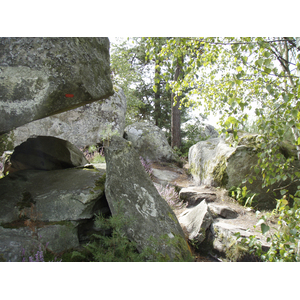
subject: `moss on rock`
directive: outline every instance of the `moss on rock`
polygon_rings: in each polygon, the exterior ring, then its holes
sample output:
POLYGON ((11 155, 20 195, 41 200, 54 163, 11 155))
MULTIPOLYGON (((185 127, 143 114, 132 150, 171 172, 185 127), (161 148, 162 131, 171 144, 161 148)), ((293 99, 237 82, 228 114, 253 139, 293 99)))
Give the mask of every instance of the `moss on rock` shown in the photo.
POLYGON ((227 167, 226 159, 227 158, 224 157, 220 158, 219 162, 214 169, 212 174, 213 176, 213 181, 218 185, 216 186, 224 187, 227 185, 229 177, 228 176, 227 171, 226 173, 227 167))

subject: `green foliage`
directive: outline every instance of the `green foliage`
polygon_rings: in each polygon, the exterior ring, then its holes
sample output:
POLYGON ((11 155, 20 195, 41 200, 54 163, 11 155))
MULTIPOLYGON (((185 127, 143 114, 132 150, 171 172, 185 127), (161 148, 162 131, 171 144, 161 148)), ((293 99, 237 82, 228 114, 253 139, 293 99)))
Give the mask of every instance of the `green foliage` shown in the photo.
POLYGON ((85 157, 89 162, 94 164, 99 163, 105 163, 105 157, 103 154, 103 147, 100 147, 100 148, 96 145, 90 145, 87 150, 86 147, 80 149, 83 153, 85 157))
POLYGON ((90 162, 94 164, 101 163, 105 163, 105 157, 104 155, 100 155, 98 152, 98 154, 94 156, 94 157, 90 162))
POLYGON ((232 238, 230 243, 228 244, 226 249, 225 252, 226 257, 229 261, 234 262, 240 261, 246 256, 248 256, 249 250, 249 248, 246 243, 237 242, 234 238, 232 238))
POLYGON ((300 127, 299 98, 300 94, 298 69, 300 56, 296 38, 265 38, 261 37, 255 38, 246 37, 236 38, 229 37, 223 38, 198 38, 183 37, 179 38, 169 38, 159 51, 155 42, 155 38, 147 38, 149 59, 157 55, 166 65, 170 60, 184 56, 186 63, 182 65, 184 76, 174 83, 168 69, 164 68, 165 72, 161 72, 160 76, 174 93, 181 94, 186 90, 186 95, 181 98, 182 105, 202 106, 205 113, 212 111, 222 111, 221 123, 224 127, 223 132, 227 134, 227 129, 231 129, 237 139, 237 128, 243 128, 248 121, 250 110, 255 114, 255 127, 259 133, 262 133, 262 149, 263 153, 257 165, 262 169, 265 186, 285 179, 285 175, 292 180, 299 179, 295 172, 289 173, 283 172, 291 166, 291 160, 285 161, 278 159, 271 159, 277 156, 280 143, 289 136, 293 138, 294 146, 298 146, 299 135, 297 132, 291 135, 291 129, 298 131, 300 127))
POLYGON ((168 235, 163 235, 158 239, 150 238, 151 247, 147 247, 142 251, 138 251, 137 243, 128 239, 124 228, 129 226, 132 221, 121 214, 117 214, 108 218, 101 215, 97 215, 95 224, 100 234, 94 234, 94 240, 85 246, 86 252, 82 252, 74 251, 71 258, 73 259, 88 260, 98 262, 135 262, 156 261, 161 262, 166 261, 170 261, 170 257, 161 253, 156 250, 159 245, 163 244, 166 246, 171 245, 179 250, 178 252, 178 256, 173 259, 173 261, 192 261, 193 259, 192 255, 181 256, 181 253, 186 252, 186 248, 187 246, 185 240, 181 237, 174 236, 171 240, 168 235))
POLYGON ((1 156, 3 152, 9 150, 13 150, 14 148, 14 134, 13 132, 9 132, 2 135, 0 135, 0 156, 1 156))
MULTIPOLYGON (((158 52, 150 58, 145 40, 141 38, 130 38, 117 45, 113 45, 111 55, 111 67, 115 84, 120 85, 124 91, 127 101, 126 124, 130 124, 134 122, 142 120, 149 121, 153 123, 160 128, 164 130, 170 144, 171 144, 171 115, 172 111, 171 102, 172 91, 170 90, 169 86, 162 78, 161 74, 167 68, 174 76, 174 66, 167 64, 159 57, 159 51, 169 38, 152 38, 158 52)), ((188 116, 186 107, 182 107, 180 111, 181 122, 185 122, 188 116)))
POLYGON ((124 217, 116 215, 109 218, 105 218, 98 214, 95 225, 98 229, 103 232, 107 231, 111 231, 111 235, 97 234, 94 235, 95 240, 87 245, 86 248, 89 252, 93 258, 92 259, 93 261, 104 262, 123 262, 144 261, 144 257, 138 253, 135 242, 129 240, 125 234, 123 228, 126 221, 124 217))
MULTIPOLYGON (((261 217, 256 226, 260 226, 261 230, 264 235, 268 234, 267 242, 270 242, 270 248, 266 251, 262 251, 262 246, 258 239, 254 236, 247 238, 241 238, 239 234, 238 237, 241 242, 248 245, 248 252, 258 256, 262 261, 279 262, 296 262, 300 261, 300 209, 300 198, 294 196, 294 202, 293 207, 289 207, 286 197, 279 200, 276 209, 271 213, 267 213, 261 217), (278 216, 278 226, 274 227, 275 231, 274 233, 270 233, 270 228, 271 226, 269 220, 273 215, 278 216)), ((299 191, 295 194, 298 196, 300 194, 299 191)))
POLYGON ((190 122, 185 124, 185 125, 182 131, 182 138, 183 138, 181 147, 179 155, 184 157, 188 157, 189 148, 194 145, 200 141, 202 141, 206 140, 210 138, 210 136, 206 136, 204 129, 203 120, 207 119, 206 115, 202 115, 199 117, 194 118, 193 123, 190 122))
POLYGON ((251 207, 255 205, 255 196, 258 195, 254 193, 250 193, 246 186, 240 187, 241 186, 235 187, 234 186, 229 189, 229 196, 237 200, 238 203, 246 207, 247 206, 251 207))
POLYGON ((101 130, 99 134, 101 136, 101 140, 103 143, 103 145, 108 147, 112 136, 118 136, 120 135, 117 129, 113 130, 112 129, 112 124, 106 124, 108 125, 104 128, 106 129, 101 130))

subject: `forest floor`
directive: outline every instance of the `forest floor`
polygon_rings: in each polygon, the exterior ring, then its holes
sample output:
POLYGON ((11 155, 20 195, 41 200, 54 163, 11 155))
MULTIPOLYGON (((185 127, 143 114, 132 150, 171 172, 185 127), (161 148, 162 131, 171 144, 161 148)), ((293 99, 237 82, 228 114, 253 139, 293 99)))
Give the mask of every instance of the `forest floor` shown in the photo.
MULTIPOLYGON (((275 216, 269 219, 270 230, 267 234, 267 236, 262 235, 259 225, 257 229, 255 226, 264 212, 258 213, 253 210, 255 209, 247 208, 241 205, 234 199, 228 196, 228 190, 218 188, 205 186, 217 194, 215 204, 225 205, 233 209, 238 213, 238 217, 234 219, 221 219, 225 222, 250 231, 254 235, 255 235, 266 242, 267 237, 275 231, 277 226, 277 220, 275 216)), ((189 175, 188 168, 188 164, 186 164, 181 168, 174 164, 170 163, 154 162, 151 166, 154 171, 154 174, 161 174, 161 178, 155 177, 153 177, 153 181, 157 183, 167 182, 160 179, 167 179, 168 174, 171 180, 167 183, 182 188, 191 186, 195 186, 191 175, 189 175), (165 178, 164 178, 164 174, 166 174, 165 178)), ((197 262, 206 262, 219 261, 210 255, 204 255, 191 248, 197 262)), ((177 217, 186 209, 184 208, 173 210, 177 217)))

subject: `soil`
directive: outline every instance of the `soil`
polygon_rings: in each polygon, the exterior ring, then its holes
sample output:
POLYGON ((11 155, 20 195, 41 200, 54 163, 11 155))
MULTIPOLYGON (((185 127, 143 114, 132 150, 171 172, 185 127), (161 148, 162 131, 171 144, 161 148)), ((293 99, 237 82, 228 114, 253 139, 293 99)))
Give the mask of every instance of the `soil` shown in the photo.
MULTIPOLYGON (((233 224, 245 229, 251 232, 251 234, 255 235, 261 239, 266 242, 267 237, 276 230, 277 224, 277 220, 275 216, 270 219, 268 224, 271 228, 265 237, 260 230, 260 226, 253 228, 257 223, 261 217, 266 211, 260 213, 253 210, 255 209, 247 208, 241 205, 234 199, 228 195, 228 191, 224 189, 207 186, 204 187, 208 189, 213 192, 217 194, 216 201, 215 199, 214 204, 225 205, 233 209, 238 213, 238 217, 234 219, 222 219, 225 223, 233 224)), ((181 168, 174 163, 156 162, 150 166, 154 169, 162 170, 166 170, 177 173, 178 177, 174 180, 168 183, 181 188, 192 186, 195 186, 192 177, 189 173, 188 169, 189 167, 187 163, 181 168)), ((204 256, 199 253, 194 249, 191 249, 196 258, 196 262, 213 261, 221 261, 217 258, 212 256, 213 255, 204 256)), ((179 215, 187 208, 182 208, 176 209, 174 211, 178 219, 179 215)), ((153 181, 159 183, 158 178, 153 177, 153 181)))

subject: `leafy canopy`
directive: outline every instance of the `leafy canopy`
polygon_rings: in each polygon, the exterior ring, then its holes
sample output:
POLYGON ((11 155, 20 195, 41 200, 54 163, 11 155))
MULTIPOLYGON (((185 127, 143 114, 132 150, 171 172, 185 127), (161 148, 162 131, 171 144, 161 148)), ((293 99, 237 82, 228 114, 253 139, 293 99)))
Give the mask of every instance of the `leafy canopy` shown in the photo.
POLYGON ((191 105, 201 107, 206 114, 213 112, 220 112, 222 116, 220 122, 225 133, 230 128, 237 139, 237 129, 244 127, 251 117, 254 121, 258 132, 262 134, 262 152, 259 162, 264 180, 266 185, 285 179, 287 175, 293 180, 299 177, 300 173, 286 173, 293 158, 284 160, 278 150, 282 142, 288 137, 292 137, 295 146, 300 145, 300 137, 293 135, 291 131, 300 129, 299 97, 300 93, 299 77, 300 63, 299 39, 282 37, 276 38, 252 38, 248 37, 234 38, 229 37, 225 38, 174 38, 166 38, 163 48, 157 49, 156 38, 146 38, 149 59, 158 55, 157 65, 161 70, 158 80, 166 80, 166 86, 179 95, 186 94, 181 99, 181 104, 187 106, 191 105), (184 76, 175 82, 170 71, 180 57, 185 57, 182 66, 184 76), (276 160, 272 159, 277 155, 276 160))

